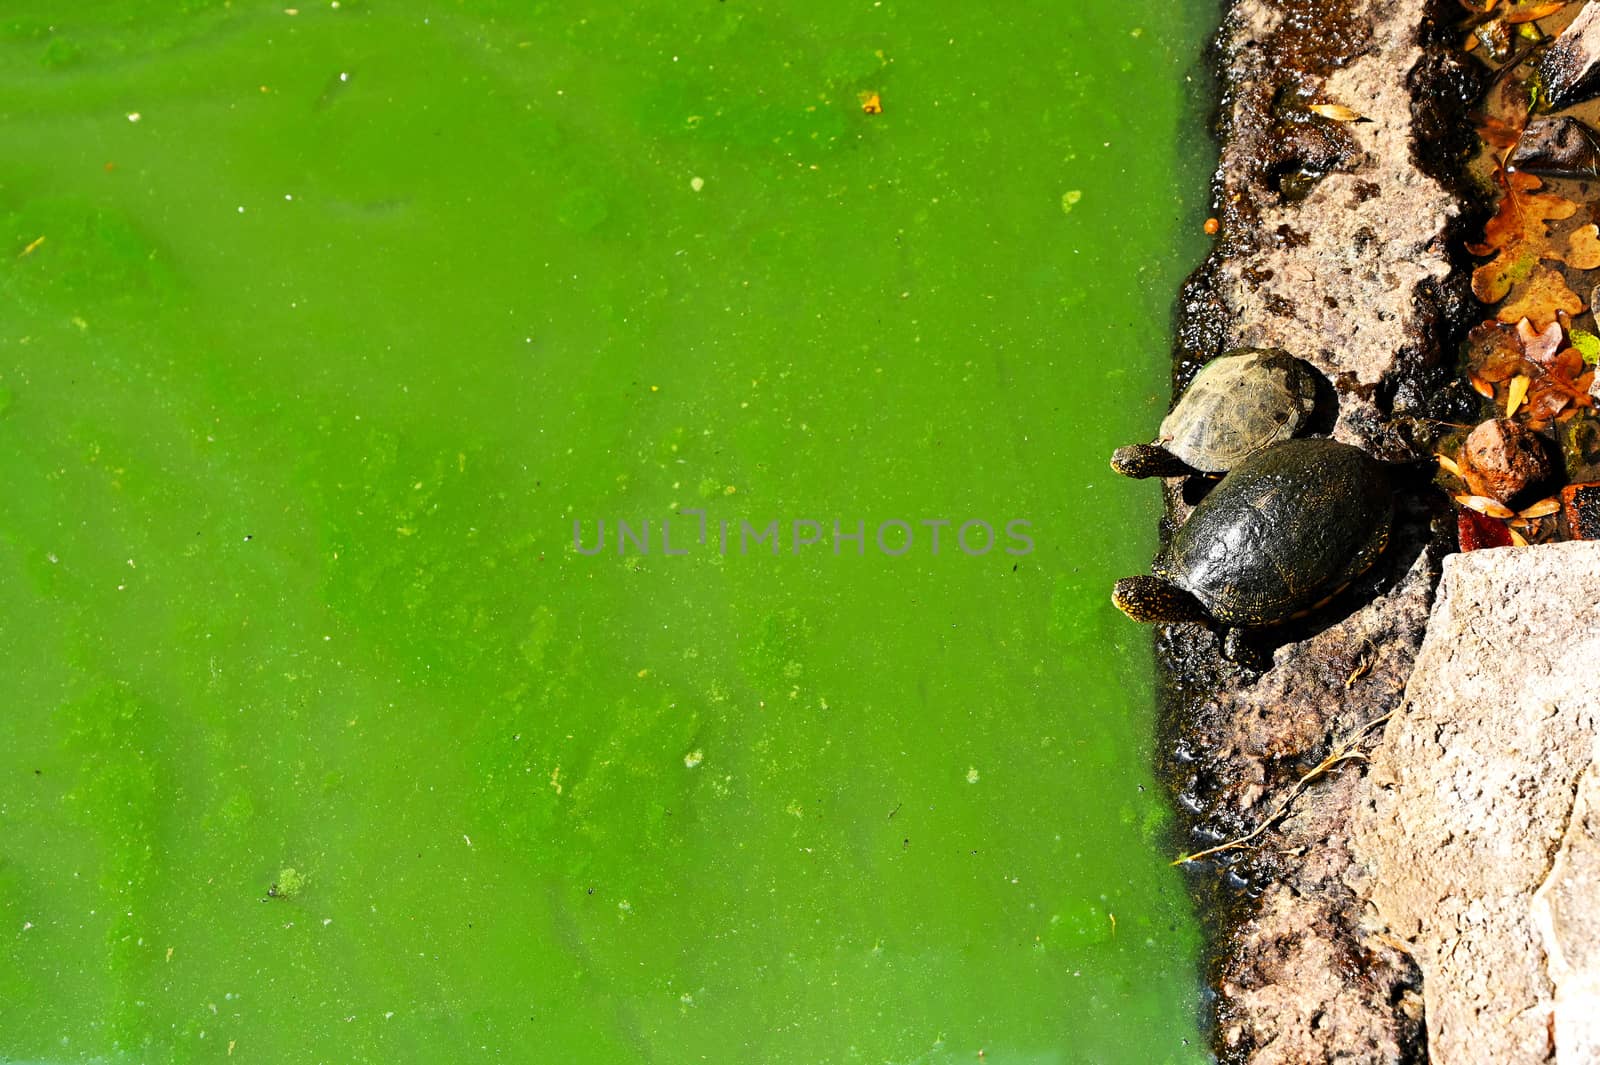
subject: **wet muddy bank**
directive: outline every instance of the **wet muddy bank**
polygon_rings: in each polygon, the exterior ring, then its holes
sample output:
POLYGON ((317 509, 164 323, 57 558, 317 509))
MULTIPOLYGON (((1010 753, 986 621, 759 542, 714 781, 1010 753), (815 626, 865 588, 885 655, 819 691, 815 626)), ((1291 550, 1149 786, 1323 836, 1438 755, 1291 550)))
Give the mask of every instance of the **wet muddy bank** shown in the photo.
MULTIPOLYGON (((1480 310, 1472 302, 1462 236, 1485 217, 1463 174, 1476 141, 1466 113, 1483 88, 1481 70, 1459 51, 1456 5, 1413 0, 1379 8, 1336 0, 1242 0, 1229 6, 1215 47, 1220 157, 1213 193, 1219 235, 1213 252, 1182 290, 1173 385, 1180 392, 1199 366, 1232 347, 1279 347, 1312 363, 1338 393, 1330 434, 1394 464, 1398 508, 1393 540, 1381 563, 1325 609, 1255 638, 1259 669, 1226 659, 1219 634, 1197 625, 1162 626, 1155 637, 1162 690, 1164 777, 1189 832, 1181 844, 1192 853, 1223 844, 1270 820, 1274 827, 1248 847, 1229 849, 1188 866, 1210 929, 1211 1026, 1218 1055, 1226 1063, 1423 1062, 1427 1057, 1418 967, 1374 917, 1365 873, 1350 853, 1351 813, 1363 787, 1358 758, 1378 740, 1374 723, 1396 708, 1423 635, 1442 556, 1455 545, 1447 498, 1430 487, 1432 425, 1469 420, 1478 402, 1458 376, 1455 350, 1480 310), (1305 775, 1341 752, 1350 756, 1308 783, 1305 775)), ((1166 482, 1163 543, 1184 520, 1203 486, 1177 478, 1166 482)))

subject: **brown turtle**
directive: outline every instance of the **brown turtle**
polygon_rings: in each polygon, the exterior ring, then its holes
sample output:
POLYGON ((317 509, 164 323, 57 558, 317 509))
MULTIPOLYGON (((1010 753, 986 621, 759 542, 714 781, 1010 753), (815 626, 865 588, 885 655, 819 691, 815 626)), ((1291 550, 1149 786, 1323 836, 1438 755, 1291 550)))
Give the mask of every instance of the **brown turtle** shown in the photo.
POLYGON ((1317 374, 1307 363, 1278 349, 1240 349, 1211 361, 1199 371, 1160 427, 1155 442, 1121 447, 1112 456, 1111 465, 1118 473, 1135 478, 1225 472, 1247 457, 1275 443, 1289 439, 1304 429, 1316 407, 1317 374))

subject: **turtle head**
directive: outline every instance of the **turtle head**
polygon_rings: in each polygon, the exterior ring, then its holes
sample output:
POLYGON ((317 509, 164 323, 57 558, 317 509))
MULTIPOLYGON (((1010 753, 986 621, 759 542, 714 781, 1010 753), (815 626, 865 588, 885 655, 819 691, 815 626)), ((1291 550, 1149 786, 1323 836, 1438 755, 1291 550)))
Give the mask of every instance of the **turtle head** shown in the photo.
POLYGON ((1135 622, 1158 623, 1193 621, 1202 622, 1209 620, 1209 616, 1197 598, 1169 581, 1157 577, 1140 575, 1116 580, 1112 593, 1112 603, 1135 622))
POLYGON ((1156 444, 1136 444, 1120 447, 1114 452, 1110 461, 1111 468, 1116 472, 1127 477, 1138 478, 1180 476, 1194 474, 1195 470, 1167 449, 1156 444))

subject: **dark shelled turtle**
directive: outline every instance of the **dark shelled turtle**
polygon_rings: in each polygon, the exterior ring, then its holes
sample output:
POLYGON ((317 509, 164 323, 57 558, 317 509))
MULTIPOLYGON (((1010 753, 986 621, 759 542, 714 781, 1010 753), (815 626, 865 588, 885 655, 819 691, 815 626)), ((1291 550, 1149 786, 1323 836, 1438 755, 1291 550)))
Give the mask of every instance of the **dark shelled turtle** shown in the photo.
POLYGON ((1110 461, 1114 470, 1129 477, 1169 476, 1225 472, 1250 455, 1275 443, 1289 439, 1306 427, 1316 406, 1317 373, 1303 361, 1277 349, 1245 349, 1221 356, 1202 367, 1161 425, 1155 442, 1119 447, 1110 461))
POLYGON ((1112 602, 1135 621, 1211 620, 1243 629, 1271 625, 1315 610, 1372 565, 1386 546, 1392 518, 1392 497, 1383 466, 1357 447, 1315 437, 1274 444, 1235 466, 1195 508, 1154 567, 1155 575, 1124 578, 1115 583, 1112 602))

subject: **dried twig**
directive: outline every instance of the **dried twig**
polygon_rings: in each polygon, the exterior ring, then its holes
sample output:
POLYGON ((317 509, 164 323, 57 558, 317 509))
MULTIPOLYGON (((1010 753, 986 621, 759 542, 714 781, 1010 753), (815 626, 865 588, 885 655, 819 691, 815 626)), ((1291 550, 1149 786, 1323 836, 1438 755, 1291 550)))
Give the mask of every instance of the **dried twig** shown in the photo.
POLYGON ((1363 639, 1362 649, 1359 653, 1355 667, 1346 680, 1344 686, 1347 691, 1360 679, 1372 670, 1377 656, 1377 649, 1370 639, 1363 639))
POLYGON ((1296 781, 1287 794, 1270 815, 1248 833, 1203 850, 1181 856, 1169 864, 1174 866, 1188 863, 1226 851, 1243 848, 1271 827, 1284 816, 1295 799, 1313 782, 1344 762, 1365 759, 1366 755, 1354 748, 1369 733, 1389 720, 1402 707, 1384 714, 1368 722, 1347 736, 1332 753, 1296 781))

